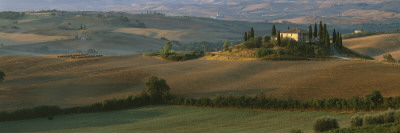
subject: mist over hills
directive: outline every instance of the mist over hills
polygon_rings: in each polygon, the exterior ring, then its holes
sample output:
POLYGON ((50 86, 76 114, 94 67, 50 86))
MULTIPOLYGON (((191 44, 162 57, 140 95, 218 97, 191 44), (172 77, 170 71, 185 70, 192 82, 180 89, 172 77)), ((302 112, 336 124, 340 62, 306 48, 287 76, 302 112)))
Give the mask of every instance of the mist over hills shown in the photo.
POLYGON ((67 1, 59 0, 1 0, 0 10, 8 10, 23 11, 47 9, 53 9, 79 11, 95 10, 96 11, 117 11, 135 13, 141 13, 149 11, 163 12, 169 15, 182 15, 208 17, 219 15, 218 19, 233 20, 258 21, 266 21, 281 22, 286 21, 294 23, 305 24, 321 20, 334 24, 351 24, 374 23, 393 23, 400 20, 400 2, 393 0, 336 0, 332 1, 328 0, 243 0, 117 0, 69 0, 67 1))

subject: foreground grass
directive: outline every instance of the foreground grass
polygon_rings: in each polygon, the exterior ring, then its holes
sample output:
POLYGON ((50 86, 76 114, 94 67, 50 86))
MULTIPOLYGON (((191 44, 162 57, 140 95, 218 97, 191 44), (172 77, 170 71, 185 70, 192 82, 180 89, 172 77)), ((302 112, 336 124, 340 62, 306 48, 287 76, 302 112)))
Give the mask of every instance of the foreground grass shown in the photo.
POLYGON ((27 120, 4 122, 0 122, 0 132, 133 132, 221 132, 288 132, 292 129, 300 129, 306 132, 312 132, 312 124, 317 117, 326 116, 331 116, 338 119, 341 127, 349 127, 349 119, 352 114, 342 113, 308 112, 270 112, 239 109, 227 109, 205 108, 176 106, 150 106, 146 107, 120 111, 97 113, 72 115, 56 116, 53 121, 46 118, 27 120))

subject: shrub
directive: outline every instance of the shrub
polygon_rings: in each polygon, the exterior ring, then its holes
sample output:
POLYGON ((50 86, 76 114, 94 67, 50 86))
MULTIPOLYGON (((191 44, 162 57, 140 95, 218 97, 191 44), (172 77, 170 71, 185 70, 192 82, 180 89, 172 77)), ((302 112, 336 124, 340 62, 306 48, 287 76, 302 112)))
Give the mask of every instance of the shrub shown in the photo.
POLYGON ((151 98, 152 103, 158 103, 162 102, 164 97, 166 97, 169 93, 170 87, 166 84, 166 80, 164 79, 153 76, 146 78, 145 86, 147 90, 147 91, 150 95, 150 100, 151 98))
POLYGON ((379 105, 383 103, 384 100, 382 99, 384 99, 382 95, 379 91, 375 90, 370 94, 368 94, 364 96, 364 100, 365 100, 367 106, 368 106, 370 110, 376 109, 379 105))
POLYGON ((384 123, 393 123, 395 120, 395 116, 394 118, 395 111, 391 109, 387 110, 389 111, 383 112, 384 119, 384 123))
POLYGON ((363 125, 370 125, 379 124, 383 124, 384 122, 384 115, 380 113, 379 114, 369 115, 365 115, 363 119, 363 125))
POLYGON ((6 76, 4 72, 0 70, 0 82, 2 82, 4 80, 5 76, 6 76))
POLYGON ((400 122, 400 110, 396 110, 394 113, 394 121, 396 122, 400 122))
POLYGON ((357 114, 356 116, 352 116, 351 119, 351 126, 354 127, 361 127, 363 123, 363 119, 359 116, 357 114))
POLYGON ((304 133, 300 130, 296 129, 292 129, 290 133, 304 133))
POLYGON ((257 57, 261 58, 266 56, 270 54, 271 52, 266 48, 259 48, 258 50, 257 48, 256 55, 257 57))
POLYGON ((396 62, 396 61, 392 56, 391 54, 386 54, 388 55, 383 55, 384 60, 387 62, 396 62))
POLYGON ((315 132, 321 132, 328 131, 330 130, 339 128, 339 123, 338 125, 337 119, 333 118, 326 117, 322 117, 320 118, 316 118, 318 119, 314 122, 314 126, 313 127, 315 132))

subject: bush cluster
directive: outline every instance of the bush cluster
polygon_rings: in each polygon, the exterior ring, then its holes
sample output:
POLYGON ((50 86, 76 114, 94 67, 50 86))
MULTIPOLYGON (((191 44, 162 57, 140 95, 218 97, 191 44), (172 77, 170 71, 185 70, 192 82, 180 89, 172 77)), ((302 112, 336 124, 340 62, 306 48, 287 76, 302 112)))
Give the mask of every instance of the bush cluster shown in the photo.
POLYGON ((339 125, 336 119, 335 118, 325 117, 320 117, 322 118, 317 118, 315 122, 314 123, 313 128, 315 132, 322 132, 331 130, 336 129, 340 128, 339 127, 339 125))
POLYGON ((375 114, 367 114, 362 117, 358 115, 352 117, 351 120, 351 126, 353 127, 357 127, 373 125, 390 123, 399 122, 400 122, 400 110, 395 110, 389 109, 387 111, 375 114))
POLYGON ((191 52, 187 53, 183 52, 177 52, 161 54, 160 56, 165 59, 173 61, 182 61, 194 59, 204 56, 204 52, 202 51, 198 52, 191 52))
POLYGON ((364 111, 384 109, 391 108, 400 108, 400 97, 390 98, 383 98, 379 91, 375 91, 372 93, 367 95, 363 98, 355 97, 347 99, 332 98, 324 99, 316 99, 305 101, 296 100, 292 99, 281 99, 275 98, 271 96, 267 97, 262 93, 254 97, 249 96, 237 95, 227 95, 223 96, 219 95, 214 98, 207 98, 207 97, 195 99, 196 98, 187 98, 179 97, 174 99, 169 103, 180 105, 202 106, 217 107, 228 107, 245 108, 268 109, 302 109, 325 110, 345 110, 364 111))

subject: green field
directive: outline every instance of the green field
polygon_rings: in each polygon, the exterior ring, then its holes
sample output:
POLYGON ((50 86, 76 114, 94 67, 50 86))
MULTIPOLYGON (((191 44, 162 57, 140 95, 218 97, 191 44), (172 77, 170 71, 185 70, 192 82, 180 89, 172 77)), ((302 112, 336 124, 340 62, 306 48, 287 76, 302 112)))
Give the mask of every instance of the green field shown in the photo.
POLYGON ((341 127, 349 127, 349 119, 352 114, 344 113, 305 112, 273 112, 238 109, 227 109, 205 108, 176 106, 148 106, 150 107, 110 112, 72 115, 57 116, 51 121, 46 118, 27 120, 4 122, 0 122, 0 132, 108 132, 196 132, 276 132, 288 132, 293 129, 300 129, 307 132, 312 132, 312 125, 315 118, 322 116, 331 116, 337 118, 341 127))

